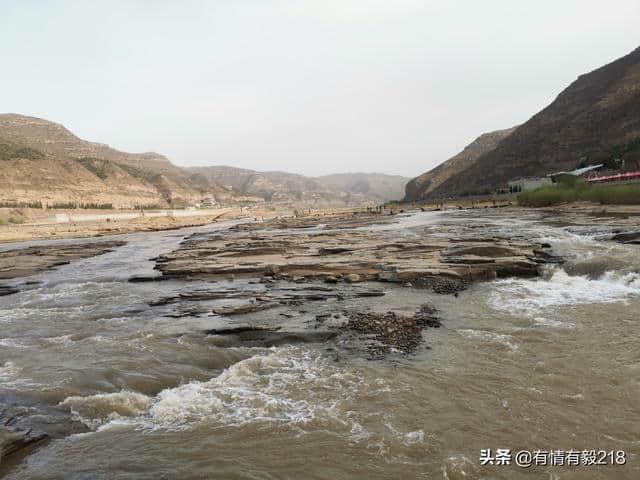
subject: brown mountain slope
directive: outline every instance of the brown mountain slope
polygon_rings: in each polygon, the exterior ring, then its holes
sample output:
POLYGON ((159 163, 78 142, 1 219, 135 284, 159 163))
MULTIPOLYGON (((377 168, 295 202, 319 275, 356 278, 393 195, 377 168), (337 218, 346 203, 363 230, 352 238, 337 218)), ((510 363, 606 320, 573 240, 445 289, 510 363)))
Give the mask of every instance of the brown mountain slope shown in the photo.
POLYGON ((309 177, 297 174, 275 171, 263 172, 226 166, 211 166, 209 167, 193 167, 189 169, 193 173, 201 175, 232 190, 234 194, 260 197, 266 201, 288 205, 320 208, 349 206, 372 205, 401 197, 403 185, 408 180, 403 177, 380 174, 338 174, 319 177, 309 177))
POLYGON ((372 200, 381 203, 393 200, 399 200, 403 197, 405 185, 409 179, 398 175, 392 175, 377 173, 341 173, 315 177, 319 182, 331 188, 340 190, 351 193, 359 193, 372 200))
POLYGON ((40 201, 51 204, 58 202, 109 203, 119 207, 129 207, 141 204, 155 204, 178 205, 199 199, 203 193, 225 191, 213 182, 194 182, 189 172, 170 163, 166 157, 152 152, 137 154, 121 152, 106 145, 82 140, 74 135, 61 125, 42 119, 14 114, 2 114, 0 120, 0 201, 40 201))
POLYGON ((554 171, 572 169, 583 163, 611 162, 614 157, 622 158, 628 166, 637 165, 640 161, 640 47, 624 57, 580 77, 570 85, 547 107, 535 115, 498 144, 496 148, 482 155, 463 171, 449 178, 427 194, 427 198, 478 193, 503 185, 509 180, 525 176, 542 176, 554 171))
POLYGON ((405 191, 405 201, 414 201, 426 198, 443 183, 450 178, 464 171, 475 163, 481 155, 496 148, 499 143, 513 132, 517 127, 486 133, 477 138, 470 144, 465 147, 463 151, 429 171, 411 180, 406 184, 405 191))

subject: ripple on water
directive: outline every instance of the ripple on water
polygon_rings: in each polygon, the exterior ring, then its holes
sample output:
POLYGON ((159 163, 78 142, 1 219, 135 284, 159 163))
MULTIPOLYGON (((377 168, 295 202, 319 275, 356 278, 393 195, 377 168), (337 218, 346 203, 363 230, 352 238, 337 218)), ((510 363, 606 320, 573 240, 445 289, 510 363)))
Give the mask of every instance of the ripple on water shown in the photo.
POLYGON ((459 329, 458 333, 468 338, 474 338, 489 342, 497 343, 507 348, 511 352, 515 352, 519 350, 519 345, 509 334, 501 334, 489 331, 470 329, 459 329))
POLYGON ((16 366, 13 362, 10 361, 0 364, 0 383, 3 388, 14 389, 33 387, 37 387, 39 385, 33 382, 32 380, 24 376, 21 367, 16 366))
POLYGON ((18 348, 22 349, 24 348, 28 348, 28 345, 20 341, 13 338, 0 338, 0 346, 11 348, 18 348))

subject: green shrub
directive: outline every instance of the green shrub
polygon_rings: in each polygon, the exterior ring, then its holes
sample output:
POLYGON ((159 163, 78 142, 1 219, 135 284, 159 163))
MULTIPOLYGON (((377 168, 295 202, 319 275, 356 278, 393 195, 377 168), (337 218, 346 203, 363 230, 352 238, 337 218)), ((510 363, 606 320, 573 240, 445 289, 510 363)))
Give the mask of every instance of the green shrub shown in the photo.
POLYGON ((166 209, 167 207, 168 206, 162 204, 156 203, 152 204, 137 205, 133 208, 136 210, 157 210, 166 209))
POLYGON ((0 143, 0 160, 8 161, 8 160, 24 158, 25 159, 37 160, 38 159, 44 158, 44 154, 37 150, 31 148, 18 145, 10 143, 0 143))
POLYGON ((33 208, 42 209, 42 203, 39 201, 35 202, 0 202, 0 208, 33 208))
POLYGON ((85 209, 109 210, 113 209, 113 204, 109 203, 83 203, 81 204, 77 204, 76 208, 85 209))
POLYGON ((588 201, 603 204, 640 204, 640 184, 614 185, 615 184, 601 185, 591 185, 583 183, 578 183, 574 185, 563 185, 542 187, 536 190, 524 192, 518 195, 518 201, 520 205, 531 207, 542 207, 571 202, 576 201, 588 201))
POLYGON ((77 204, 73 202, 58 202, 53 204, 52 208, 55 209, 73 209, 77 208, 77 204))
POLYGON ((51 208, 58 209, 90 209, 109 210, 113 209, 113 203, 94 203, 90 202, 86 203, 66 202, 62 202, 60 203, 54 203, 51 208))
POLYGON ((83 157, 75 160, 103 181, 108 177, 108 161, 102 159, 91 157, 83 157))

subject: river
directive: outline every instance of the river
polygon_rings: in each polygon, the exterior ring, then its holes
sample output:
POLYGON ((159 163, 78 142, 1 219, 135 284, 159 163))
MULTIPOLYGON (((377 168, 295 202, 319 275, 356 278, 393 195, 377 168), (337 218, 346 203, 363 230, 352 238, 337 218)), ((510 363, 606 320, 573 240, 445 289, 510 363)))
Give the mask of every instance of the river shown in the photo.
POLYGON ((475 284, 455 296, 385 284, 385 297, 359 299, 378 309, 434 305, 440 313, 443 327, 424 331, 426 344, 414 354, 371 361, 354 355, 339 355, 322 343, 267 348, 223 347, 209 336, 196 334, 212 324, 207 316, 166 317, 162 306, 150 307, 148 301, 196 288, 200 281, 127 282, 132 275, 153 275, 154 257, 175 249, 187 234, 229 227, 224 224, 181 231, 120 235, 128 243, 107 254, 82 260, 31 276, 32 288, 0 298, 0 395, 14 395, 61 408, 90 429, 53 440, 0 471, 8 479, 188 479, 192 478, 255 479, 529 479, 640 479, 640 247, 606 240, 617 220, 568 219, 537 211, 504 211, 468 211, 407 215, 396 223, 379 227, 393 229, 395 235, 416 235, 422 227, 448 234, 465 223, 502 235, 548 242, 554 254, 565 257, 566 264, 546 266, 542 278, 510 278, 475 284), (623 450, 624 465, 539 466, 481 465, 481 449, 525 450, 623 450))

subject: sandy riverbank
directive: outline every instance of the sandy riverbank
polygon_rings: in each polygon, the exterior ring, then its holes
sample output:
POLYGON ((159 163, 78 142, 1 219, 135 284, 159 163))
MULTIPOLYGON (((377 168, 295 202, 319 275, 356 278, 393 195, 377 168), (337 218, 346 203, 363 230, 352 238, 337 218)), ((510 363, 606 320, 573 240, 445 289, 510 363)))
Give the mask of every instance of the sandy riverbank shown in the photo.
MULTIPOLYGON (((331 217, 365 212, 367 208, 294 209, 290 206, 270 206, 266 208, 255 208, 251 209, 236 207, 223 208, 215 210, 189 211, 180 210, 159 212, 148 212, 142 217, 138 212, 100 211, 81 213, 74 211, 50 211, 46 217, 41 214, 39 210, 29 209, 22 209, 20 213, 28 219, 28 223, 0 223, 0 243, 17 242, 31 240, 63 238, 83 238, 146 231, 171 230, 205 225, 219 221, 245 218, 249 220, 264 220, 283 217, 331 217), (51 220, 56 216, 63 217, 62 221, 51 220)), ((399 208, 385 210, 385 213, 398 212, 399 208)))
POLYGON ((131 219, 115 219, 107 218, 95 221, 45 224, 16 224, 0 225, 0 243, 42 239, 61 238, 81 238, 128 233, 142 231, 152 231, 176 229, 209 224, 224 219, 238 218, 241 214, 239 210, 228 209, 219 211, 214 214, 194 216, 182 216, 138 217, 131 219))
MULTIPOLYGON (((185 228, 205 225, 219 221, 239 218, 262 219, 283 216, 292 216, 294 212, 276 210, 242 211, 238 208, 228 208, 215 211, 208 210, 205 215, 191 215, 183 216, 177 215, 149 216, 130 218, 112 218, 116 215, 102 215, 106 218, 89 221, 76 221, 57 223, 48 223, 0 224, 0 243, 57 238, 83 238, 146 231, 155 231, 185 228)), ((620 217, 640 215, 640 205, 604 205, 588 202, 572 202, 570 203, 541 208, 541 210, 590 214, 596 216, 609 216, 620 217)), ((393 212, 420 210, 447 210, 476 208, 476 209, 508 207, 515 210, 522 208, 508 200, 494 201, 451 200, 442 204, 398 205, 387 210, 393 212)), ((347 213, 354 209, 325 209, 312 211, 301 210, 308 217, 339 215, 347 213)))

